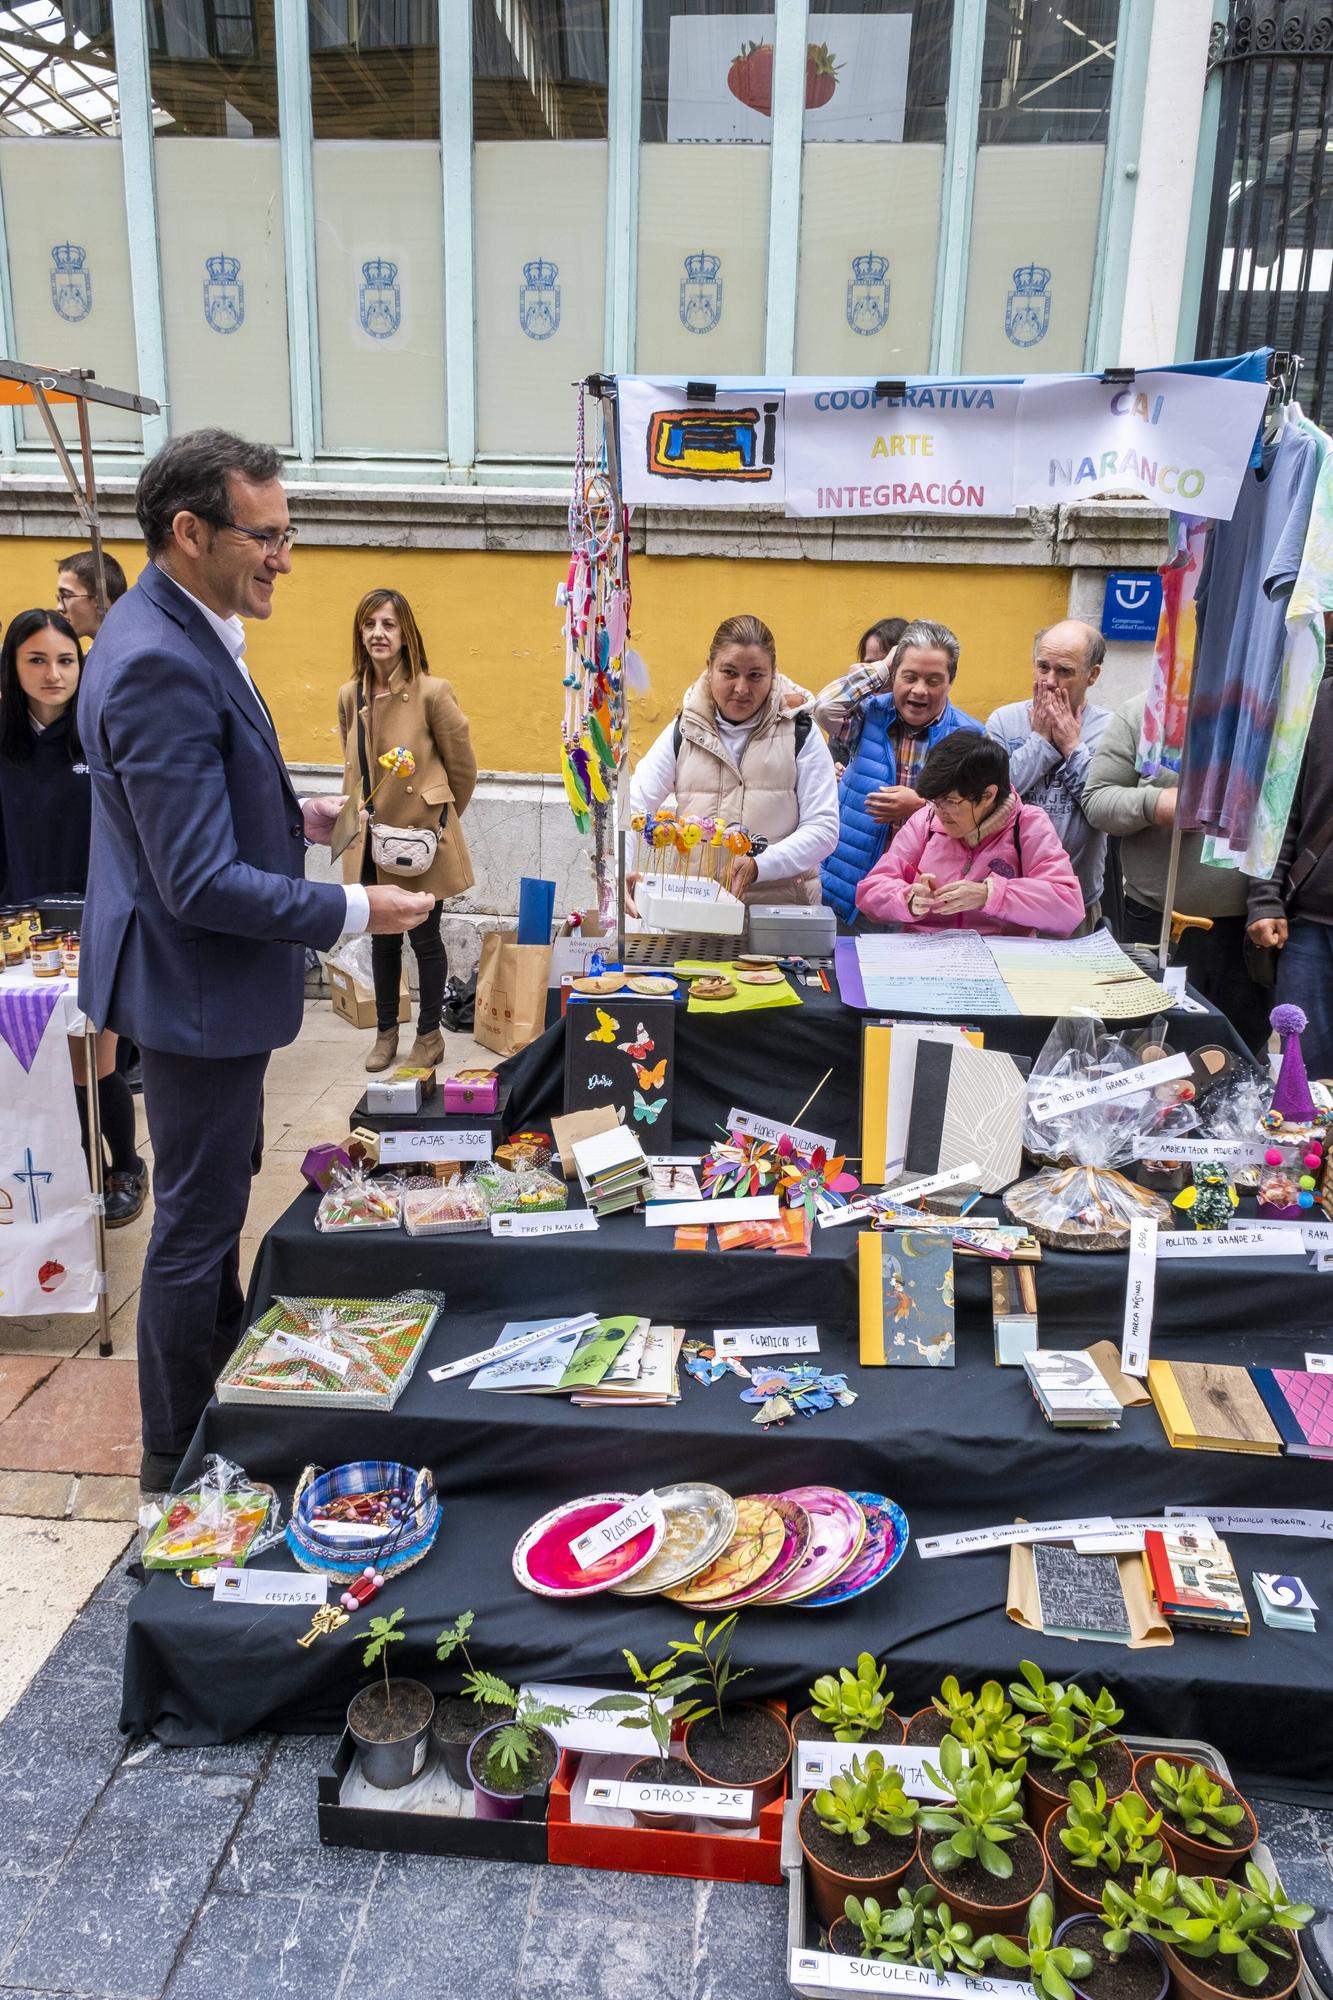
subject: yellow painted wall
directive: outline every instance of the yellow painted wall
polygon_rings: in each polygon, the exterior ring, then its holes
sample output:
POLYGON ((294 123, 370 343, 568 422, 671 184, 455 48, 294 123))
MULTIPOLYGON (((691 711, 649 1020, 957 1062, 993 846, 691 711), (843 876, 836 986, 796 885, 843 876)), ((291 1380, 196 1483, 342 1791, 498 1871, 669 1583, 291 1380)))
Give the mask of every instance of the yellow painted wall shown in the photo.
MULTIPOLYGON (((373 586, 392 585, 408 596, 422 628, 434 671, 451 679, 471 722, 479 765, 485 769, 535 772, 556 770, 562 663, 560 616, 553 599, 564 568, 557 555, 516 552, 386 551, 297 546, 293 574, 280 582, 273 617, 249 627, 247 657, 277 720, 291 762, 337 763, 336 691, 349 672, 351 616, 360 597, 373 586)), ((994 706, 1029 693, 1032 635, 1066 613, 1068 575, 1057 569, 640 557, 634 568, 634 639, 652 674, 652 691, 635 705, 632 739, 640 749, 667 723, 703 662, 711 634, 724 615, 752 611, 772 626, 782 669, 815 689, 849 665, 860 632, 880 616, 930 616, 952 626, 963 644, 955 698, 982 720, 994 706)), ((76 544, 32 538, 0 538, 0 616, 54 601, 55 559, 76 544)), ((141 545, 110 545, 132 580, 143 562, 141 545)))

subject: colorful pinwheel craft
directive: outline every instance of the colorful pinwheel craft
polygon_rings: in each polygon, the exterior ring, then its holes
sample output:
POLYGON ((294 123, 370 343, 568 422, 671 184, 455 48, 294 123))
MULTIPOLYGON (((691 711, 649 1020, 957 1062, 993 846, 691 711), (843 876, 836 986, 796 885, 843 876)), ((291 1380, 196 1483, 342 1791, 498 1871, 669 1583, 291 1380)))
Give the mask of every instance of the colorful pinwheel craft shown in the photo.
POLYGON ((776 1148, 778 1191, 792 1208, 803 1208, 808 1222, 812 1225, 818 1210, 842 1207, 859 1185, 857 1177, 844 1171, 845 1156, 829 1156, 821 1146, 808 1154, 802 1153, 788 1135, 783 1135, 776 1148))
POLYGON ((777 1173, 776 1149, 771 1142, 755 1139, 734 1131, 723 1143, 715 1144, 702 1163, 701 1182, 704 1195, 711 1199, 754 1195, 762 1193, 777 1173))

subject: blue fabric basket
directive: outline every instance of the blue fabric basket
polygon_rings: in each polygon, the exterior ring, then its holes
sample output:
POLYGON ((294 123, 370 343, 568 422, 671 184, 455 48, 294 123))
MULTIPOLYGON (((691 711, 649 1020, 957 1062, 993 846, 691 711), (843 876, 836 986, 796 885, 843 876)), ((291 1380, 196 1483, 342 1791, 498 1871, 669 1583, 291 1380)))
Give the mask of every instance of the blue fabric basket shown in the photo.
POLYGON ((390 1461, 355 1461, 327 1471, 306 1466, 294 1494, 290 1519, 285 1532, 287 1543, 297 1563, 304 1569, 349 1578, 360 1574, 369 1564, 389 1577, 419 1562, 429 1550, 439 1529, 440 1509, 431 1472, 390 1461), (400 1537, 387 1554, 385 1541, 360 1543, 324 1541, 312 1527, 313 1517, 331 1501, 386 1489, 399 1488, 412 1494, 412 1507, 400 1537))

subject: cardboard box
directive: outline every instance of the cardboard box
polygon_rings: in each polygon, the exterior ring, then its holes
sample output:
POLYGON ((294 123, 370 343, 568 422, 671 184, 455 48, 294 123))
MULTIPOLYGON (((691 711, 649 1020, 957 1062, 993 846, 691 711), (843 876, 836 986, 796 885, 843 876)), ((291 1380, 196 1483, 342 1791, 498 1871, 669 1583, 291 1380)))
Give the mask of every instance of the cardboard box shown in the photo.
MULTIPOLYGON (((376 1025, 376 1011, 373 990, 339 967, 329 963, 326 968, 330 984, 332 1010, 358 1029, 374 1029, 376 1025)), ((400 1024, 408 1022, 411 1012, 411 997, 405 969, 401 979, 398 1018, 400 1024)))

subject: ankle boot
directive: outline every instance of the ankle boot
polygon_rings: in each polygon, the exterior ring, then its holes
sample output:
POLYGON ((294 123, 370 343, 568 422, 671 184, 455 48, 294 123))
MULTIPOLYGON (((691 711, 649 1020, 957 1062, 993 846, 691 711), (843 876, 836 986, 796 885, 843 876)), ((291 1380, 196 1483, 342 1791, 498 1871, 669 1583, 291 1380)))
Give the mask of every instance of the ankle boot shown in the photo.
POLYGON ((365 1062, 365 1070, 370 1073, 379 1073, 387 1070, 396 1059, 399 1039, 399 1029, 396 1025, 389 1029, 378 1031, 372 1049, 365 1062))
POLYGON ((444 1038, 442 1032, 438 1030, 418 1033, 406 1059, 407 1066, 435 1068, 440 1064, 444 1056, 444 1038))

